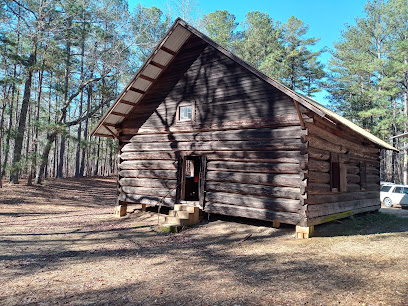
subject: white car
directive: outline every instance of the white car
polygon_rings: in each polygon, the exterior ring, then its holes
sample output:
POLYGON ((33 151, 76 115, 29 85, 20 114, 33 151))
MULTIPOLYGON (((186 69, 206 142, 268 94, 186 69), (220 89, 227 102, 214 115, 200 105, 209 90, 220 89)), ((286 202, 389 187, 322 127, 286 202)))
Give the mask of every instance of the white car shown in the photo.
POLYGON ((384 206, 388 207, 392 207, 392 205, 402 205, 400 206, 408 205, 408 186, 402 185, 392 184, 386 184, 381 187, 380 194, 380 199, 384 206))

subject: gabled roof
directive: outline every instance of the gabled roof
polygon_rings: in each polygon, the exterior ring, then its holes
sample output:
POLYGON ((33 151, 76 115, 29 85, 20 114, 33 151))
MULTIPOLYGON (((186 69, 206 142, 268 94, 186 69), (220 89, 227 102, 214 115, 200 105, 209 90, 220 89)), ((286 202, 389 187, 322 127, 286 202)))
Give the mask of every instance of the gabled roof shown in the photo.
POLYGON ((153 84, 167 68, 191 35, 197 36, 232 60, 239 64, 258 77, 281 91, 306 108, 320 116, 342 124, 356 132, 382 148, 397 151, 395 148, 368 132, 353 123, 330 110, 309 97, 297 93, 275 80, 267 76, 215 42, 211 39, 191 26, 181 19, 178 18, 151 54, 125 88, 99 121, 91 133, 91 136, 111 137, 117 137, 118 132, 115 126, 123 121, 133 110, 142 99, 149 89, 153 84))

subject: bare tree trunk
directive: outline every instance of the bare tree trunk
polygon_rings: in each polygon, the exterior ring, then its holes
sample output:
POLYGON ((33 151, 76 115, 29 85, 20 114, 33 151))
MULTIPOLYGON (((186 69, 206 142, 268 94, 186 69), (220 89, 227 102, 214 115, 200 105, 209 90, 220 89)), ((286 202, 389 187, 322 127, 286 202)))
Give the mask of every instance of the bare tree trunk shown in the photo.
MULTIPOLYGON (((79 176, 84 176, 85 165, 86 157, 86 152, 87 148, 83 147, 82 150, 82 154, 81 163, 80 167, 79 176)), ((89 114, 91 105, 92 93, 92 85, 91 83, 88 87, 87 100, 87 114, 89 114)), ((85 122, 84 136, 84 140, 87 140, 88 138, 89 118, 88 116, 85 122)), ((92 79, 92 74, 91 77, 92 79)))
MULTIPOLYGON (((66 58, 65 63, 66 67, 65 71, 64 90, 64 106, 68 102, 69 80, 70 69, 71 63, 71 38, 70 36, 72 24, 72 17, 69 17, 68 20, 66 47, 66 58)), ((59 178, 63 178, 64 157, 65 153, 65 144, 66 138, 63 132, 61 135, 60 150, 60 156, 57 177, 59 178)), ((67 122, 66 121, 66 112, 64 112, 63 123, 67 122)))
POLYGON ((40 72, 39 70, 38 79, 38 87, 37 102, 36 109, 35 120, 37 123, 35 126, 34 130, 33 145, 33 154, 32 161, 30 165, 30 169, 29 173, 28 184, 30 185, 32 184, 32 180, 36 173, 37 164, 38 146, 38 142, 39 132, 38 125, 40 118, 40 108, 42 92, 43 77, 44 73, 45 61, 45 54, 42 61, 42 64, 40 72))
POLYGON ((32 73, 32 68, 35 62, 36 54, 36 46, 35 51, 31 53, 27 64, 27 74, 25 84, 24 94, 21 108, 17 134, 15 142, 12 165, 12 169, 10 175, 10 183, 17 184, 20 182, 18 180, 19 176, 19 170, 21 158, 21 153, 23 145, 23 141, 26 124, 26 119, 31 93, 32 73))

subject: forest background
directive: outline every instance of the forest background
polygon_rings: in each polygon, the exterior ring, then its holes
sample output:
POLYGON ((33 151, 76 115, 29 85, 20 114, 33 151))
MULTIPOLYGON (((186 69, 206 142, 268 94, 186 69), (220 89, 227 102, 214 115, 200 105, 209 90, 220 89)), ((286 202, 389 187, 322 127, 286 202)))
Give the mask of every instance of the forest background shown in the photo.
POLYGON ((316 49, 319 38, 308 35, 309 26, 294 16, 285 21, 273 19, 267 12, 249 11, 241 21, 226 10, 219 10, 206 14, 200 14, 198 0, 170 0, 166 10, 136 4, 131 11, 127 0, 104 0, 92 2, 84 0, 0 0, 0 187, 3 177, 16 184, 22 178, 27 179, 28 184, 39 183, 46 177, 59 177, 109 175, 116 173, 117 144, 114 139, 90 138, 90 130, 96 123, 144 61, 177 17, 181 17, 217 42, 269 76, 278 80, 293 90, 313 97, 324 90, 330 108, 398 148, 400 153, 382 152, 381 180, 407 183, 407 140, 393 137, 408 132, 408 0, 368 1, 364 8, 363 17, 356 18, 353 24, 345 25, 339 39, 331 48, 316 49), (329 55, 330 61, 321 60, 329 55))

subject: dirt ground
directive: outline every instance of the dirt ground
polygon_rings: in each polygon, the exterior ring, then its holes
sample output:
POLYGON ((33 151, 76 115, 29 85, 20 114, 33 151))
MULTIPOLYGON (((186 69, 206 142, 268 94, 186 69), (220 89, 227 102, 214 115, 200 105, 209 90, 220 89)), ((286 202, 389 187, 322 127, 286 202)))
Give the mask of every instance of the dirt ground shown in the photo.
POLYGON ((270 223, 215 216, 197 226, 177 234, 167 234, 157 231, 157 216, 152 212, 142 213, 139 206, 128 207, 128 216, 120 219, 114 218, 115 183, 113 179, 94 178, 53 180, 41 186, 34 187, 6 185, 0 192, 0 305, 47 305, 51 304, 88 305, 336 305, 408 305, 408 211, 394 209, 381 209, 379 213, 372 213, 315 227, 316 237, 308 240, 294 240, 294 226, 285 225, 278 229, 272 228, 270 223))

